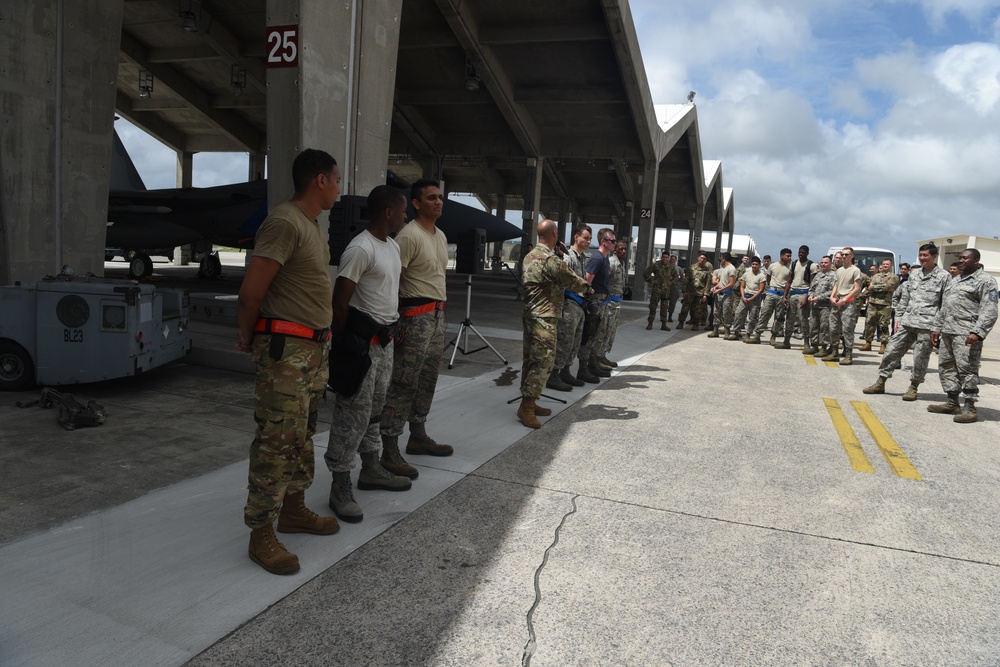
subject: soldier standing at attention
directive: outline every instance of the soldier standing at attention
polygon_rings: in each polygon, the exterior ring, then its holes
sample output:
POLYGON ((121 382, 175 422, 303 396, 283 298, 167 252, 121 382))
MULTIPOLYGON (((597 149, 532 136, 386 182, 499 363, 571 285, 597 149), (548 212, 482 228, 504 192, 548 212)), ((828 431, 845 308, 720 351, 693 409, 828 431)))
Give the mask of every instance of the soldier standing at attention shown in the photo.
POLYGON ((756 325, 762 295, 766 285, 766 278, 760 267, 760 259, 756 256, 751 259, 751 267, 749 271, 744 272, 739 282, 738 293, 740 297, 730 335, 726 336, 725 340, 732 341, 739 340, 741 331, 746 322, 749 341, 749 332, 753 330, 756 325))
POLYGON ((713 322, 712 330, 708 337, 716 338, 720 337, 720 323, 726 337, 730 335, 733 322, 733 312, 730 306, 734 296, 737 270, 732 263, 732 255, 725 251, 721 256, 721 266, 718 270, 718 283, 710 289, 715 299, 715 312, 718 316, 718 320, 713 322))
POLYGON ((700 324, 706 321, 707 312, 707 295, 711 286, 710 283, 713 266, 707 262, 707 254, 699 253, 695 264, 687 266, 684 273, 684 292, 681 311, 678 321, 677 330, 683 329, 686 318, 689 312, 692 324, 691 331, 697 331, 700 324))
POLYGON ((776 341, 778 328, 783 321, 780 316, 784 308, 785 287, 790 275, 791 249, 783 248, 779 256, 779 263, 770 265, 768 282, 765 299, 761 307, 760 315, 753 335, 748 342, 752 344, 759 344, 761 340, 761 335, 768 326, 773 314, 774 320, 771 331, 771 344, 774 345, 776 341))
POLYGON ((668 252, 664 251, 659 260, 651 264, 643 274, 644 281, 651 284, 649 308, 646 330, 652 330, 658 305, 660 310, 661 330, 671 331, 667 324, 670 293, 676 278, 676 268, 670 264, 668 252))
POLYGON ((625 242, 619 241, 609 259, 610 269, 611 269, 609 302, 608 306, 610 318, 608 328, 608 334, 604 346, 604 353, 599 360, 603 364, 617 367, 617 363, 609 360, 607 356, 613 345, 617 330, 627 277, 627 263, 628 249, 625 242))
POLYGON ((904 288, 898 289, 899 298, 896 304, 898 319, 896 332, 891 336, 879 367, 879 375, 875 383, 862 391, 867 394, 885 394, 885 385, 905 353, 912 347, 914 351, 914 359, 909 390, 901 398, 907 401, 917 401, 919 385, 924 381, 932 348, 930 332, 942 303, 945 290, 952 279, 948 273, 937 266, 938 249, 933 243, 921 245, 918 252, 919 266, 914 266, 904 288))
POLYGON ((830 298, 835 285, 836 273, 831 270, 832 258, 828 255, 821 257, 818 271, 811 281, 807 296, 810 311, 809 324, 810 337, 807 344, 803 348, 802 353, 815 355, 822 350, 824 355, 837 352, 835 348, 831 346, 830 331, 830 298))
POLYGON ((881 328, 881 333, 879 354, 884 354, 888 342, 890 318, 892 307, 893 294, 899 285, 898 277, 892 272, 892 260, 886 259, 881 263, 879 273, 872 277, 869 287, 868 307, 865 328, 865 343, 859 350, 868 352, 872 347, 872 343, 877 328, 881 328))
MULTIPOLYGON (((566 290, 564 295, 567 302, 563 308, 557 332, 558 339, 554 369, 546 386, 555 390, 568 391, 565 387, 582 386, 587 382, 595 384, 599 383, 599 378, 590 373, 585 362, 581 362, 579 372, 575 378, 572 373, 571 367, 579 352, 584 328, 584 298, 570 290, 566 290)), ((562 258, 569 268, 583 280, 589 258, 587 254, 592 238, 592 231, 590 227, 581 223, 574 228, 573 244, 562 258)))
POLYGON ((939 373, 942 386, 948 397, 946 403, 928 406, 930 412, 953 414, 959 411, 958 396, 960 391, 964 394, 965 402, 960 414, 956 414, 952 420, 959 423, 971 423, 977 420, 976 403, 978 399, 979 370, 981 361, 983 342, 998 319, 998 288, 996 280, 985 272, 979 263, 981 255, 977 249, 966 249, 961 253, 957 262, 959 274, 952 278, 945 293, 941 309, 932 327, 931 342, 936 345, 940 339, 939 360, 939 373))
POLYGON ((366 350, 371 364, 353 395, 336 394, 325 461, 332 475, 329 505, 341 520, 358 523, 363 517, 362 509, 354 499, 351 487, 351 472, 358 452, 363 460, 357 488, 364 490, 381 489, 393 491, 406 491, 419 473, 394 453, 386 452, 380 464, 379 421, 392 372, 394 347, 392 333, 398 318, 398 288, 401 269, 399 247, 391 237, 404 226, 406 215, 406 201, 402 191, 383 184, 373 189, 367 200, 370 221, 368 227, 354 238, 343 252, 333 294, 333 315, 332 326, 334 363, 336 367, 337 352, 366 350))
POLYGON ((313 481, 315 468, 312 439, 316 429, 319 406, 329 377, 328 358, 329 325, 332 319, 332 288, 328 271, 330 248, 315 218, 332 207, 339 193, 340 174, 334 158, 322 151, 308 148, 296 157, 291 168, 295 192, 291 200, 273 208, 255 236, 255 250, 246 271, 236 304, 240 335, 236 349, 251 353, 256 365, 255 396, 256 434, 250 449, 247 501, 243 517, 251 532, 248 551, 250 559, 272 574, 292 574, 300 569, 298 558, 278 541, 272 525, 277 518, 279 532, 327 535, 340 530, 335 518, 319 516, 304 506, 304 493, 313 481))
POLYGON ((813 262, 808 258, 809 246, 803 245, 798 250, 798 259, 791 265, 789 275, 784 288, 785 293, 782 299, 782 306, 787 310, 787 314, 784 326, 784 341, 775 347, 779 349, 791 349, 791 337, 797 320, 799 324, 799 330, 803 338, 803 349, 810 348, 809 308, 808 297, 809 286, 813 277, 813 262))
POLYGON ((671 254, 669 259, 669 263, 674 272, 674 281, 669 292, 668 313, 667 322, 673 322, 672 315, 676 307, 677 302, 680 298, 682 293, 682 277, 677 265, 678 260, 677 255, 671 254))
POLYGON ((557 239, 557 224, 551 220, 541 220, 536 229, 538 242, 524 260, 524 304, 522 313, 523 333, 523 352, 521 388, 522 399, 517 412, 518 419, 527 427, 536 429, 542 427, 536 416, 550 416, 551 409, 536 406, 536 402, 553 368, 557 336, 556 329, 563 306, 565 289, 582 294, 589 292, 588 283, 573 272, 552 251, 557 239))
MULTIPOLYGON (((840 361, 840 365, 853 365, 854 332, 857 320, 858 312, 855 300, 861 289, 861 270, 854 265, 854 252, 852 247, 845 247, 842 252, 843 265, 836 273, 834 290, 831 296, 831 314, 830 329, 831 345, 835 345, 838 340, 844 343, 844 356, 840 361)), ((821 359, 825 361, 837 361, 836 350, 821 359)))
POLYGON ((599 305, 600 322, 597 331, 586 343, 582 343, 578 355, 581 367, 586 364, 590 374, 600 377, 610 377, 611 366, 601 362, 600 358, 607 340, 609 323, 608 308, 610 293, 610 262, 608 258, 617 244, 614 229, 603 228, 598 231, 598 252, 593 253, 588 261, 585 278, 594 291, 594 297, 599 305))
POLYGON ((398 438, 409 421, 410 434, 405 453, 413 455, 450 456, 454 451, 450 445, 439 444, 427 435, 425 425, 436 387, 441 354, 444 348, 444 306, 447 298, 445 274, 448 258, 446 234, 435 225, 442 212, 444 199, 436 181, 421 178, 411 186, 411 201, 416 217, 401 230, 395 240, 399 246, 402 269, 399 292, 401 339, 396 346, 392 376, 380 422, 383 452, 405 464, 398 452, 398 438))

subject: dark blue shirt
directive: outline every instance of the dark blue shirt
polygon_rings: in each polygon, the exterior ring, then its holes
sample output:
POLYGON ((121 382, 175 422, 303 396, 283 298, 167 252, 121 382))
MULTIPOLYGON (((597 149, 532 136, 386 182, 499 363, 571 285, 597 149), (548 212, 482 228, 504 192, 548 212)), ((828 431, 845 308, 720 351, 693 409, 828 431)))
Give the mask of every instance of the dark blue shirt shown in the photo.
POLYGON ((610 294, 610 264, 609 259, 598 251, 593 253, 587 265, 586 272, 594 276, 591 286, 597 294, 610 294))

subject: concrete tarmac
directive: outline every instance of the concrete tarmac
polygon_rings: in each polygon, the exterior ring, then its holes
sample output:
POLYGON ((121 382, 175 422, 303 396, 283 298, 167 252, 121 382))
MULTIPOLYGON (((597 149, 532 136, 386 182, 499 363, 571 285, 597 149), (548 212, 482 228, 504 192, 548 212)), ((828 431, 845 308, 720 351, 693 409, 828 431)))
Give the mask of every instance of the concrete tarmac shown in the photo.
MULTIPOLYGON (((705 338, 704 332, 644 330, 645 305, 626 303, 613 357, 621 362, 612 378, 569 393, 547 392, 570 403, 543 402, 555 409, 538 432, 521 427, 514 414, 520 365, 519 303, 501 278, 475 280, 472 320, 508 363, 488 350, 442 357, 442 374, 427 431, 457 448, 453 458, 407 457, 421 472, 408 493, 356 492, 366 518, 332 536, 285 535, 281 539, 302 559, 303 571, 287 578, 269 575, 246 558, 247 529, 242 525, 247 446, 252 436, 252 375, 183 362, 134 378, 70 388, 78 398, 99 400, 111 412, 104 427, 66 432, 46 411, 12 407, 36 392, 6 394, 0 408, 0 555, 8 569, 0 581, 0 665, 729 665, 758 664, 984 665, 1000 663, 1000 569, 996 487, 1000 472, 1000 352, 988 340, 978 424, 960 425, 925 408, 943 399, 934 359, 918 402, 902 402, 908 374, 897 372, 881 397, 860 392, 875 379, 878 354, 857 353, 854 367, 829 366, 799 352, 705 338)), ((329 477, 321 461, 331 410, 327 403, 315 443, 319 465, 307 502, 325 516, 329 477)), ((204 358, 222 358, 234 333, 220 322, 195 333, 204 358)), ((463 280, 449 279, 451 331, 465 318, 463 280)))

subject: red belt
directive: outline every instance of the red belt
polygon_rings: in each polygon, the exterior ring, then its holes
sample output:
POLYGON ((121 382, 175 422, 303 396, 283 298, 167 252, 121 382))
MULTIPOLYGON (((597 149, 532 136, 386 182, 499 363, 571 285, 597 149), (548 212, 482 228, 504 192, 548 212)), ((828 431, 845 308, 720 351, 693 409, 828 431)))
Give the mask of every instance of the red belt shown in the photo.
POLYGON ((280 334, 317 341, 326 341, 330 339, 330 328, 318 329, 312 329, 305 326, 292 322, 278 319, 266 318, 261 318, 256 322, 254 330, 255 332, 268 334, 273 333, 280 334))
POLYGON ((445 301, 432 301, 422 305, 404 309, 400 313, 401 317, 414 317, 444 308, 445 301))

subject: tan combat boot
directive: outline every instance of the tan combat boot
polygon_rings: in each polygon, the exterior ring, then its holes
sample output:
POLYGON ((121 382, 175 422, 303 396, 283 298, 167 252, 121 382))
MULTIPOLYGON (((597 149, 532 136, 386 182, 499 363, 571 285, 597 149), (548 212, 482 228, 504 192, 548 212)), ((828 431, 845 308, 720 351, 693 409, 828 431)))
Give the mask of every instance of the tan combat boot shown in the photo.
POLYGON ((846 366, 853 365, 853 358, 852 354, 854 349, 847 349, 845 353, 844 357, 840 359, 839 364, 846 366))
POLYGON ((283 575, 292 574, 299 571, 300 567, 297 556, 286 549, 277 538, 271 524, 252 529, 249 543, 248 552, 250 559, 270 573, 283 575))
POLYGON ((948 393, 946 402, 942 404, 933 404, 928 406, 927 409, 929 412, 943 414, 957 414, 961 407, 958 401, 958 393, 948 393))
POLYGON ((790 338, 786 337, 782 342, 775 345, 775 349, 791 349, 791 345, 790 338))
POLYGON ((968 397, 966 397, 965 404, 960 414, 958 414, 953 417, 953 421, 957 423, 972 423, 977 421, 977 413, 975 405, 975 400, 968 397))
POLYGON ((537 404, 537 398, 534 407, 534 411, 535 415, 540 417, 551 416, 552 410, 549 408, 544 407, 537 404))
MULTIPOLYGON (((691 331, 694 332, 698 331, 699 327, 697 324, 693 324, 690 328, 691 331)), ((678 327, 679 329, 682 327, 678 327)))
POLYGON ((866 341, 860 348, 859 346, 859 351, 869 351, 872 349, 872 345, 871 341, 866 341))
POLYGON ((402 457, 398 448, 398 436, 382 435, 382 453, 380 459, 380 464, 387 470, 395 475, 415 479, 419 476, 419 471, 405 461, 402 457))
POLYGON ((877 354, 884 355, 887 346, 887 342, 884 341, 880 343, 880 346, 877 354))
POLYGON ((747 344, 760 344, 761 342, 759 335, 754 334, 744 341, 747 344))
POLYGON ((870 386, 863 389, 863 393, 868 394, 884 394, 885 390, 886 378, 879 376, 874 384, 870 386))
POLYGON ((707 336, 709 338, 719 338, 720 336, 716 327, 712 327, 711 331, 710 332, 707 336))
POLYGON ((902 395, 902 400, 907 401, 916 401, 918 397, 918 391, 919 383, 912 383, 912 381, 907 392, 902 395))
POLYGON ((277 531, 283 533, 307 533, 317 535, 329 535, 338 532, 340 528, 336 518, 320 516, 306 507, 304 501, 304 492, 286 493, 280 512, 277 524, 277 531))
POLYGON ((418 423, 410 422, 410 436, 407 443, 406 449, 406 453, 412 455, 450 456, 453 452, 453 446, 438 443, 428 436, 423 422, 418 423))
POLYGON ((537 429, 541 428, 541 424, 535 415, 535 399, 523 398, 517 412, 517 416, 521 423, 530 428, 537 429))

